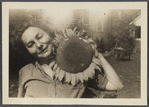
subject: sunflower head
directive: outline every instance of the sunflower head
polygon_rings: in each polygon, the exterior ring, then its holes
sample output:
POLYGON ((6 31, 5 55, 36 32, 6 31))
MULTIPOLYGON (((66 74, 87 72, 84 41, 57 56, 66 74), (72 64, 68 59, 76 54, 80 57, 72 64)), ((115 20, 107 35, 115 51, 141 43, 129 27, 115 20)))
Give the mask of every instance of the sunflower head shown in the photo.
POLYGON ((73 37, 68 37, 68 38, 60 42, 59 46, 57 50, 56 61, 60 68, 67 72, 74 73, 82 72, 84 70, 89 66, 92 60, 93 56, 93 50, 90 44, 84 41, 80 37, 76 36, 71 36, 73 37))
POLYGON ((83 35, 84 31, 76 32, 75 31, 76 28, 74 28, 74 30, 69 29, 65 29, 63 32, 63 35, 57 34, 55 34, 56 36, 54 40, 55 44, 57 45, 56 54, 56 66, 54 71, 56 72, 56 76, 60 81, 64 80, 69 83, 69 82, 74 85, 79 82, 83 82, 88 80, 88 78, 93 78, 95 75, 95 69, 101 69, 95 64, 93 59, 95 58, 96 54, 96 47, 95 43, 91 38, 86 40, 80 37, 83 35))

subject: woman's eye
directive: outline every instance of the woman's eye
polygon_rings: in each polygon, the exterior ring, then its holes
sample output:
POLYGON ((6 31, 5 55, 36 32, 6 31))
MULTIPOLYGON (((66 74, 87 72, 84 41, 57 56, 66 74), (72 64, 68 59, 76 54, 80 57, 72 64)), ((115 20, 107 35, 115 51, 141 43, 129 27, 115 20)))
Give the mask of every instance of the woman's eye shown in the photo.
POLYGON ((42 32, 41 34, 39 34, 37 38, 38 40, 42 38, 43 36, 42 32))
POLYGON ((31 48, 34 44, 35 43, 30 43, 26 46, 29 48, 31 48))

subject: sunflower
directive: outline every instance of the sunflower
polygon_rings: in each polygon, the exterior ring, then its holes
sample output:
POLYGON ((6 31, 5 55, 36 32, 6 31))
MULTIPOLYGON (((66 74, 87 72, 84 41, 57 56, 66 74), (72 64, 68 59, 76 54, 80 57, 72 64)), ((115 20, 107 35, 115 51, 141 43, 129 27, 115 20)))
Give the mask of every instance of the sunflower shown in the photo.
POLYGON ((53 43, 57 46, 56 53, 56 58, 55 63, 53 66, 53 70, 55 73, 56 80, 57 79, 59 79, 59 81, 64 81, 73 85, 75 85, 79 82, 85 83, 83 82, 88 81, 89 78, 93 79, 95 75, 95 69, 97 69, 101 72, 100 63, 97 57, 98 57, 98 53, 96 49, 96 45, 94 41, 92 39, 88 39, 86 40, 81 37, 83 35, 84 31, 85 30, 82 30, 78 32, 74 31, 78 28, 74 28, 74 30, 69 29, 65 29, 62 34, 55 33, 55 37, 53 41, 53 43))

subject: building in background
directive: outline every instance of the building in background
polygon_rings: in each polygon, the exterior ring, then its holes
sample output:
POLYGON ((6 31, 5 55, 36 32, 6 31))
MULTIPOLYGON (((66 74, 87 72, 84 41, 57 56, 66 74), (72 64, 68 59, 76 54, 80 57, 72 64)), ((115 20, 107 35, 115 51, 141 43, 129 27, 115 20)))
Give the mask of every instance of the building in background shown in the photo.
POLYGON ((137 39, 141 38, 141 15, 140 15, 131 22, 129 24, 131 28, 131 36, 132 36, 137 39))
POLYGON ((95 37, 96 36, 100 42, 101 39, 102 41, 103 39, 105 48, 108 48, 110 42, 112 41, 110 37, 109 39, 109 35, 112 36, 122 36, 125 32, 129 31, 129 27, 132 26, 135 26, 135 30, 132 31, 135 32, 135 38, 140 38, 140 33, 142 31, 138 29, 141 29, 141 26, 139 25, 140 21, 139 23, 140 18, 141 10, 133 9, 125 10, 127 9, 119 9, 101 10, 92 10, 80 9, 76 9, 78 10, 74 10, 74 15, 73 20, 78 20, 82 22, 83 23, 88 25, 91 31, 93 31, 95 37), (131 21, 131 25, 130 24, 131 21), (137 17, 139 18, 136 18, 137 17))
POLYGON ((129 23, 130 27, 130 32, 132 37, 135 38, 135 51, 139 51, 140 53, 141 49, 140 50, 141 46, 141 15, 138 16, 138 17, 133 20, 133 21, 129 23))

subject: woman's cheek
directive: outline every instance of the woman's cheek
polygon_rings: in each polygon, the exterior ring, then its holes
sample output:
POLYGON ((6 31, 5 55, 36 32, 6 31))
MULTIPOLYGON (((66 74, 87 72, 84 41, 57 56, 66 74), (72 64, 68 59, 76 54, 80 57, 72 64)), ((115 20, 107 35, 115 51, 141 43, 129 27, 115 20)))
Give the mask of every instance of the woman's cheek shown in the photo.
POLYGON ((41 39, 38 41, 44 44, 50 44, 51 43, 53 39, 52 39, 48 37, 45 37, 41 39))
POLYGON ((54 39, 48 36, 46 39, 46 43, 49 44, 51 44, 53 40, 54 39))
POLYGON ((35 48, 29 48, 27 49, 30 54, 34 56, 37 56, 37 52, 35 48))

